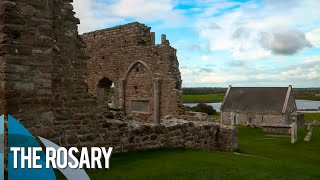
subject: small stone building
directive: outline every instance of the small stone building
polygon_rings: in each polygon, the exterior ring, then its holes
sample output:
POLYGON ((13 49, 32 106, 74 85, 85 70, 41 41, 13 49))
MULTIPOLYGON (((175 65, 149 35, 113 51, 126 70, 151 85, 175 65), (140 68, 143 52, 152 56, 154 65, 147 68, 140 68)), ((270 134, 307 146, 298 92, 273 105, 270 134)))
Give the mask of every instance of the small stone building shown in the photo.
POLYGON ((267 127, 281 127, 287 129, 292 122, 293 113, 297 111, 294 94, 291 86, 287 87, 232 87, 230 86, 226 94, 225 98, 221 107, 221 123, 228 125, 234 125, 241 124, 258 126, 267 127))
POLYGON ((180 98, 181 94, 181 78, 179 69, 179 65, 176 54, 176 49, 172 48, 165 35, 162 35, 162 42, 158 45, 155 44, 155 33, 149 31, 151 28, 137 22, 118 26, 111 28, 87 33, 81 36, 88 46, 85 49, 86 54, 91 57, 87 63, 88 71, 88 76, 87 80, 89 93, 97 97, 102 106, 108 104, 114 108, 118 108, 124 110, 128 115, 132 115, 145 122, 157 122, 166 115, 171 114, 175 114, 179 111, 181 104, 180 98), (113 94, 109 91, 114 87, 113 94))

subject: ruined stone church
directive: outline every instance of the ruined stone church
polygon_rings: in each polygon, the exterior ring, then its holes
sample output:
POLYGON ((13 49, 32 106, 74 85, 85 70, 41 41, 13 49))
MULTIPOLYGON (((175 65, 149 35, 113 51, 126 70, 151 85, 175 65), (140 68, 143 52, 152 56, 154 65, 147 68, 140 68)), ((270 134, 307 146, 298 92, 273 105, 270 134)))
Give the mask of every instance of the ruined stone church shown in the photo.
POLYGON ((97 97, 101 103, 106 103, 110 97, 110 87, 114 83, 114 92, 112 95, 112 107, 123 109, 126 113, 136 117, 144 122, 159 122, 165 115, 178 113, 181 107, 181 77, 179 69, 179 64, 176 54, 176 50, 171 46, 165 35, 162 35, 162 43, 157 45, 155 42, 155 33, 150 31, 151 28, 137 22, 111 28, 84 34, 82 37, 86 43, 85 51, 90 58, 87 64, 89 73, 87 78, 89 93, 97 97))
POLYGON ((165 115, 174 114, 179 111, 181 85, 181 81, 175 49, 171 47, 164 36, 161 45, 154 45, 154 34, 150 32, 150 28, 138 23, 134 23, 109 29, 94 32, 79 36, 77 26, 80 22, 73 11, 72 0, 0 0, 0 108, 1 114, 10 114, 21 122, 35 137, 39 136, 44 137, 63 147, 114 147, 114 152, 127 152, 147 149, 179 147, 213 150, 231 151, 237 149, 237 128, 221 125, 208 121, 203 122, 186 120, 182 118, 164 119, 165 115), (120 110, 113 111, 105 107, 104 102, 114 83, 114 106, 120 110))

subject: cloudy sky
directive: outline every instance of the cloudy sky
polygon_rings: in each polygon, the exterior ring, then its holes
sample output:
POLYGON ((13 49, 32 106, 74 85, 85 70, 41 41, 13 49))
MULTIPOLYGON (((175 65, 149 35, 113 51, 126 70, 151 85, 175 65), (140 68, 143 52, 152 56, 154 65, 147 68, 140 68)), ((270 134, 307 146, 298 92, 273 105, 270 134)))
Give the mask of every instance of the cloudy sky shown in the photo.
POLYGON ((286 86, 291 84, 295 87, 320 87, 320 0, 311 0, 305 1, 297 0, 166 0, 75 0, 74 5, 76 15, 81 21, 79 28, 80 33, 96 30, 134 21, 138 21, 152 27, 152 31, 156 32, 159 43, 161 34, 166 34, 172 46, 178 49, 178 56, 184 87, 224 87, 229 85, 238 86, 286 86))

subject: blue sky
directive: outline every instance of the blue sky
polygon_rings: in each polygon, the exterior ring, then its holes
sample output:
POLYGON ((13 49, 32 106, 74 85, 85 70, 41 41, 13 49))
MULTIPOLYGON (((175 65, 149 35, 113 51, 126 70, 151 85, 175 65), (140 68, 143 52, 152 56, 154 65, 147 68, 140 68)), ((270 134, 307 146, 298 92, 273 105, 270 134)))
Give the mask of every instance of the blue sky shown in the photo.
POLYGON ((158 43, 161 34, 166 34, 172 46, 178 49, 178 58, 184 87, 225 87, 229 85, 238 86, 286 86, 290 84, 296 87, 320 87, 320 0, 303 1, 299 0, 179 0, 76 0, 74 4, 76 15, 80 19, 79 32, 82 33, 136 21, 143 23, 151 27, 157 35, 158 43))

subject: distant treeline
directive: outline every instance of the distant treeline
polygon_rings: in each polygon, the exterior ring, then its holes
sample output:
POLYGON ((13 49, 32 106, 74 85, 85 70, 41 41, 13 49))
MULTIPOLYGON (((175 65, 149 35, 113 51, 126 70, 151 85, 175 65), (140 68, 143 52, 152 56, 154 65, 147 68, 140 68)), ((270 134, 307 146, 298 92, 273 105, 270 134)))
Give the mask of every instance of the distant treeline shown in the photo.
MULTIPOLYGON (((214 87, 215 88, 207 87, 194 87, 192 88, 182 88, 184 96, 185 95, 193 95, 210 94, 222 94, 226 93, 227 89, 228 88, 214 87)), ((320 88, 294 88, 294 92, 298 93, 315 94, 320 94, 320 88)))
POLYGON ((294 88, 294 92, 305 93, 320 94, 320 88, 294 88))

